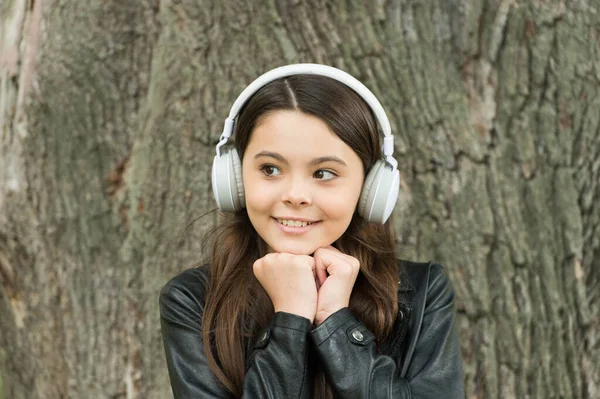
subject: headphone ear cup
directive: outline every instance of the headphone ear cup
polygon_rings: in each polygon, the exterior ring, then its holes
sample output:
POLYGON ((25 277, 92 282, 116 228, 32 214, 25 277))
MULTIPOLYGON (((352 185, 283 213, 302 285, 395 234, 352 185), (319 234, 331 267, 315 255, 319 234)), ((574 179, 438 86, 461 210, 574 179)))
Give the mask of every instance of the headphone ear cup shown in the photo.
POLYGON ((233 176, 233 180, 229 183, 233 185, 232 190, 234 199, 237 200, 236 205, 236 211, 245 208, 245 196, 242 173, 242 167, 240 158, 238 153, 235 148, 231 150, 230 155, 231 162, 230 166, 232 169, 233 176))
POLYGON ((400 178, 399 171, 389 167, 384 160, 378 160, 366 176, 358 206, 358 212, 360 216, 368 222, 384 224, 391 214, 398 198, 400 178))
POLYGON ((378 179, 378 176, 381 172, 381 162, 377 161, 370 170, 367 175, 364 182, 360 198, 358 204, 358 212, 361 217, 365 220, 369 221, 369 211, 370 210, 366 209, 371 207, 367 204, 372 204, 372 200, 374 191, 373 186, 374 181, 378 179))
POLYGON ((241 163, 237 151, 233 149, 213 158, 212 173, 212 187, 215 200, 220 210, 226 212, 233 212, 241 210, 245 207, 245 201, 243 183, 241 176, 241 163))

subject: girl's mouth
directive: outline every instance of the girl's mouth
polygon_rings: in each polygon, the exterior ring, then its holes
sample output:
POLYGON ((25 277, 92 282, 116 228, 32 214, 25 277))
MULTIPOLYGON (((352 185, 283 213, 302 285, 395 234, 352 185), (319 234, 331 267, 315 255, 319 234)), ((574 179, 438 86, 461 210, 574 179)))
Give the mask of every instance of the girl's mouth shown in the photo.
POLYGON ((285 233, 292 234, 302 234, 309 231, 320 223, 322 221, 314 221, 312 222, 282 219, 271 218, 277 225, 279 229, 285 233))
POLYGON ((278 219, 277 218, 278 223, 279 223, 285 226, 292 227, 305 227, 314 223, 316 222, 310 222, 294 220, 278 219))

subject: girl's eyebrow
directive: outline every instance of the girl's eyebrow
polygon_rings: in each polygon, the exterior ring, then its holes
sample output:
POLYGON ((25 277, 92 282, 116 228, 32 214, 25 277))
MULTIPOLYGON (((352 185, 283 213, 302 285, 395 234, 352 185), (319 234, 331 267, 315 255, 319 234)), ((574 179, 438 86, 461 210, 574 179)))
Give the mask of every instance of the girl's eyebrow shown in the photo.
MULTIPOLYGON (((313 158, 309 163, 309 165, 314 166, 327 162, 334 162, 347 167, 347 164, 341 159, 335 156, 322 156, 324 157, 313 158)), ((275 152, 267 151, 261 151, 255 155, 254 160, 262 157, 273 158, 287 165, 289 162, 280 154, 275 152)))

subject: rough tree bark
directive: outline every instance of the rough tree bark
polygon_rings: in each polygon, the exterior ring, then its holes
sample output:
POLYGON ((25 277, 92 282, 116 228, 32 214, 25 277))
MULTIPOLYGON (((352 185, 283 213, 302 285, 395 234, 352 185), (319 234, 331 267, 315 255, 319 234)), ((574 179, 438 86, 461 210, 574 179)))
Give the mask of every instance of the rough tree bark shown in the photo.
POLYGON ((201 260, 200 238, 216 221, 214 213, 187 227, 190 222, 214 206, 210 189, 210 166, 215 144, 232 101, 246 84, 266 69, 292 62, 320 62, 344 68, 370 86, 388 111, 396 137, 403 191, 394 220, 403 257, 422 260, 435 259, 448 266, 457 294, 468 398, 596 398, 600 396, 600 56, 600 6, 592 1, 412 0, 340 1, 102 0, 4 0, 0 5, 0 363, 5 398, 161 398, 170 396, 158 321, 157 294, 169 277, 201 260))

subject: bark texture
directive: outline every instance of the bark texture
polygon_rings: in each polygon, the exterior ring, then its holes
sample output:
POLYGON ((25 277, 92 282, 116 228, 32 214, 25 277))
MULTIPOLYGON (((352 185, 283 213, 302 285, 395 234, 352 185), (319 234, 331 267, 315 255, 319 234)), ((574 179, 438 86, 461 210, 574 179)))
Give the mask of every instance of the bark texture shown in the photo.
POLYGON ((157 304, 159 290, 169 277, 202 260, 201 236, 218 221, 214 213, 190 223, 214 207, 210 185, 210 168, 216 142, 233 100, 251 80, 272 67, 294 62, 328 63, 348 71, 374 90, 391 119, 402 177, 402 192, 394 217, 400 251, 406 259, 441 261, 449 269, 456 291, 468 398, 596 398, 600 396, 600 33, 600 5, 593 1, 493 0, 258 1, 208 0, 3 0, 0 9, 0 368, 5 398, 160 398, 171 397, 160 335, 157 304))

